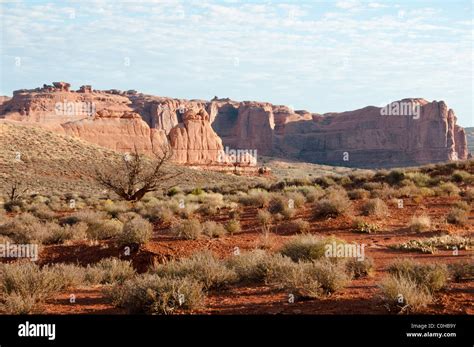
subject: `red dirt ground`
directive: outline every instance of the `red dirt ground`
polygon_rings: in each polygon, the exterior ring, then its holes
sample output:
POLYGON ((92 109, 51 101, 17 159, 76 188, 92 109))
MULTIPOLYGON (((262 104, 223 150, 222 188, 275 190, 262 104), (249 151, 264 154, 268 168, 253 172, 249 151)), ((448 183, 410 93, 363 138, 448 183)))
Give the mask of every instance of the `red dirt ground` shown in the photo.
MULTIPOLYGON (((397 258, 411 258, 421 262, 432 263, 448 263, 473 261, 473 251, 460 250, 458 256, 448 249, 432 254, 391 250, 386 246, 418 238, 429 237, 445 233, 465 235, 472 235, 474 218, 471 212, 468 226, 458 227, 444 223, 444 219, 450 207, 457 200, 448 198, 426 198, 421 205, 412 201, 405 201, 405 208, 399 209, 390 205, 390 217, 377 219, 371 218, 369 222, 376 222, 382 230, 375 234, 361 234, 353 232, 351 218, 341 217, 334 219, 311 221, 311 233, 325 236, 334 235, 347 241, 366 244, 365 254, 374 259, 375 269, 373 277, 353 280, 349 286, 327 298, 289 303, 287 293, 264 286, 255 286, 237 285, 221 291, 209 293, 203 309, 191 313, 196 314, 391 314, 381 299, 378 284, 385 275, 387 266, 397 258), (406 227, 413 214, 427 213, 433 222, 435 231, 423 234, 410 232, 406 227)), ((143 272, 155 261, 162 262, 167 259, 178 258, 188 256, 197 251, 207 248, 223 259, 233 254, 235 247, 244 250, 258 247, 261 235, 256 219, 257 208, 245 208, 241 216, 242 233, 215 239, 180 240, 170 234, 168 226, 156 224, 153 239, 142 249, 128 257, 123 254, 109 242, 103 242, 93 245, 84 242, 67 245, 46 246, 41 253, 41 263, 70 262, 84 265, 96 262, 103 258, 114 256, 131 260, 138 272, 143 272)), ((115 314, 126 313, 122 310, 115 308, 107 301, 102 288, 98 286, 93 288, 79 288, 59 295, 45 304, 43 313, 51 314, 115 314), (76 303, 69 303, 69 295, 73 293, 76 297, 76 303)), ((474 281, 466 281, 461 283, 450 282, 436 297, 435 302, 420 313, 433 314, 474 314, 474 281)), ((271 250, 276 250, 293 235, 280 226, 273 230, 271 250)), ((295 217, 310 220, 311 206, 307 206, 295 217)), ((229 218, 225 210, 210 219, 224 223, 229 218)), ((355 201, 354 206, 355 215, 359 215, 360 202, 355 201)))

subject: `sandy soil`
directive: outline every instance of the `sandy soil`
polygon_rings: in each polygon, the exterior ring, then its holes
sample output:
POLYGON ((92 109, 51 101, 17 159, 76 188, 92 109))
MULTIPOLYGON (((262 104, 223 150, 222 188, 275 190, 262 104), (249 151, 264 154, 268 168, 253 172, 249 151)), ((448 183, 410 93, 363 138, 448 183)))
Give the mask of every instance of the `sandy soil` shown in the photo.
MULTIPOLYGON (((474 215, 471 213, 469 226, 458 227, 444 223, 445 215, 455 200, 447 198, 426 198, 422 204, 407 200, 402 210, 390 205, 390 217, 370 220, 380 225, 381 231, 375 234, 361 234, 352 232, 352 220, 348 217, 341 217, 334 219, 311 221, 311 233, 325 236, 334 235, 347 241, 366 244, 365 255, 374 258, 375 270, 372 277, 353 280, 349 286, 328 298, 290 303, 288 294, 265 286, 247 285, 236 285, 220 291, 209 293, 204 309, 191 313, 196 314, 387 314, 391 313, 381 300, 378 284, 386 274, 387 266, 396 259, 408 257, 426 263, 447 263, 473 261, 473 251, 461 250, 457 256, 451 250, 441 250, 434 254, 426 254, 392 250, 387 246, 418 238, 429 237, 446 233, 472 236, 474 215), (435 231, 421 234, 411 232, 405 227, 412 216, 422 212, 428 214, 433 222, 435 231)), ((180 240, 169 234, 169 226, 156 224, 153 239, 142 249, 135 252, 130 256, 125 256, 109 242, 102 242, 97 244, 83 243, 49 246, 45 247, 41 255, 41 263, 69 262, 78 263, 83 265, 96 262, 103 258, 113 256, 131 260, 138 272, 144 272, 155 261, 162 262, 168 259, 184 257, 202 249, 209 249, 222 258, 232 255, 237 246, 241 251, 258 247, 261 241, 261 232, 257 225, 255 208, 246 208, 241 215, 242 232, 236 235, 213 239, 204 238, 199 240, 180 240)), ((101 286, 90 288, 77 288, 66 293, 61 293, 45 304, 44 313, 65 314, 119 314, 125 312, 112 306, 106 299, 101 286), (71 293, 77 298, 74 304, 69 301, 71 293)), ((429 314, 474 314, 474 281, 466 281, 461 283, 450 282, 436 297, 436 301, 422 312, 429 314)), ((270 250, 276 250, 293 235, 281 225, 273 230, 270 250)), ((227 211, 222 211, 210 219, 224 223, 228 218, 227 211)), ((310 207, 308 206, 293 218, 310 219, 310 207)), ((355 215, 359 215, 360 202, 355 201, 354 206, 355 215)))

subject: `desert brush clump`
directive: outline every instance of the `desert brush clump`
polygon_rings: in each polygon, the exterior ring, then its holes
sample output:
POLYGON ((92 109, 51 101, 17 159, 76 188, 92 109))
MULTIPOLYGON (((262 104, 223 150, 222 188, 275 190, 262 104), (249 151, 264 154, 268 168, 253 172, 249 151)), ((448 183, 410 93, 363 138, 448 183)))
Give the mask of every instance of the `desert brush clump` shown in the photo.
POLYGON ((410 172, 406 174, 406 178, 410 179, 417 187, 427 187, 431 184, 432 180, 431 176, 427 174, 420 172, 410 172))
POLYGON ((388 270, 389 274, 381 284, 380 287, 384 297, 388 303, 388 307, 395 307, 400 311, 416 312, 425 307, 432 302, 434 294, 445 286, 448 276, 448 271, 446 265, 442 264, 420 264, 409 259, 400 259, 389 266, 388 270))
POLYGON ((239 282, 263 282, 267 274, 267 268, 268 264, 273 256, 268 254, 265 250, 253 250, 251 251, 244 252, 231 256, 226 262, 226 266, 234 271, 237 275, 239 282))
POLYGON ((257 213, 257 219, 260 225, 262 225, 262 228, 269 227, 272 223, 272 216, 270 212, 266 210, 260 209, 259 209, 257 213))
POLYGON ((239 196, 238 202, 244 206, 252 206, 260 208, 266 207, 268 205, 270 198, 270 194, 266 191, 259 189, 252 189, 246 194, 239 196))
POLYGON ((285 191, 293 192, 298 192, 302 194, 303 194, 305 202, 312 203, 320 198, 324 195, 324 191, 320 186, 316 185, 305 185, 303 186, 293 186, 287 187, 286 186, 285 191))
POLYGON ((201 283, 188 277, 180 278, 166 278, 151 274, 145 274, 127 280, 122 284, 116 284, 109 290, 108 295, 112 303, 116 306, 125 308, 129 313, 167 314, 171 314, 179 310, 190 310, 198 308, 202 306, 205 296, 201 283))
POLYGON ((172 278, 182 278, 187 277, 192 278, 202 283, 204 288, 207 290, 222 288, 235 281, 237 277, 236 273, 232 270, 228 268, 221 262, 209 251, 204 251, 193 254, 190 258, 183 258, 179 260, 173 260, 163 264, 155 264, 151 272, 161 277, 172 278))
POLYGON ((474 201, 474 188, 472 187, 467 187, 462 193, 462 197, 468 202, 472 204, 474 201))
POLYGON ((468 210, 464 208, 457 207, 453 207, 448 213, 446 217, 446 220, 448 223, 462 226, 467 224, 469 217, 469 210, 468 210))
POLYGON ((362 205, 362 211, 364 215, 369 216, 383 217, 388 215, 388 208, 384 201, 379 198, 375 198, 367 201, 362 205))
POLYGON ((173 234, 180 238, 188 240, 195 240, 199 238, 203 232, 203 227, 198 219, 193 218, 186 220, 182 220, 178 223, 171 229, 173 234))
POLYGON ((287 199, 283 196, 278 194, 274 194, 270 201, 269 200, 268 211, 272 214, 276 214, 280 213, 280 214, 287 209, 288 209, 289 203, 287 199))
POLYGON ((115 219, 102 220, 98 220, 90 223, 87 228, 86 232, 88 239, 95 240, 103 240, 115 237, 121 234, 123 229, 123 224, 120 220, 113 218, 115 219))
POLYGON ((425 232, 430 231, 431 227, 431 220, 429 216, 425 215, 420 215, 422 216, 413 216, 409 224, 409 227, 410 231, 418 233, 421 232, 425 232))
POLYGON ((351 203, 345 191, 340 189, 328 191, 328 194, 323 198, 316 202, 313 211, 313 215, 315 218, 326 217, 336 217, 340 215, 349 214, 351 207, 351 203))
POLYGON ((49 266, 41 268, 37 265, 31 262, 20 262, 9 264, 0 264, 0 280, 1 306, 7 312, 14 314, 28 314, 36 311, 41 303, 52 295, 65 288, 69 284, 62 272, 49 266))
POLYGON ((310 226, 311 226, 309 222, 304 220, 300 218, 297 219, 285 222, 278 227, 280 227, 284 230, 288 232, 301 234, 305 234, 309 232, 310 230, 310 226))
POLYGON ((450 182, 445 182, 441 183, 436 187, 435 192, 437 196, 456 196, 459 194, 460 190, 456 185, 450 182))
POLYGON ((72 223, 79 222, 84 222, 88 224, 91 224, 101 220, 107 219, 107 215, 105 212, 101 211, 86 210, 83 210, 76 212, 69 216, 70 220, 68 220, 72 223))
POLYGON ((140 246, 148 242, 152 235, 152 225, 146 220, 141 217, 136 217, 124 223, 122 233, 117 236, 117 242, 120 247, 136 245, 140 246))
POLYGON ((392 170, 387 174, 385 178, 386 182, 390 184, 391 185, 399 185, 405 178, 405 172, 401 170, 392 170))
POLYGON ((361 188, 356 188, 358 189, 354 189, 348 192, 348 195, 351 200, 358 200, 367 199, 370 197, 370 193, 368 190, 361 188))
POLYGON ((426 289, 422 288, 413 280, 409 278, 395 276, 393 275, 389 275, 381 282, 379 286, 382 292, 383 298, 387 302, 387 306, 390 310, 394 309, 400 312, 404 312, 408 311, 412 312, 416 312, 425 307, 432 302, 433 299, 431 294, 426 289))
POLYGON ((419 286, 427 289, 431 293, 438 291, 444 287, 448 278, 448 273, 447 266, 443 264, 421 264, 409 259, 400 259, 389 265, 388 272, 394 276, 408 278, 415 282, 419 286))
POLYGON ((458 183, 465 183, 470 184, 474 182, 474 176, 469 173, 469 172, 462 170, 455 170, 452 175, 451 178, 452 181, 458 183))
POLYGON ((337 291, 344 287, 350 281, 350 277, 347 273, 343 263, 337 263, 333 262, 328 259, 320 259, 320 260, 309 262, 286 262, 282 264, 267 275, 267 282, 279 288, 287 290, 292 294, 301 298, 318 298, 324 295, 328 295, 337 291))
POLYGON ((85 275, 85 280, 91 283, 105 284, 122 283, 127 280, 131 278, 135 275, 135 271, 132 266, 130 261, 122 260, 115 258, 106 258, 101 260, 97 263, 87 267, 85 275))
POLYGON ((372 258, 368 257, 364 257, 361 261, 360 259, 352 258, 346 261, 345 266, 346 264, 346 272, 352 276, 350 277, 356 278, 369 277, 373 274, 374 268, 374 262, 372 258))
POLYGON ((214 238, 218 238, 223 236, 227 234, 227 232, 224 226, 220 223, 219 223, 212 221, 207 221, 202 224, 202 230, 203 234, 208 236, 209 237, 214 238))
POLYGON ((21 244, 35 243, 46 244, 57 244, 62 243, 75 237, 74 231, 79 228, 73 228, 68 225, 61 226, 55 222, 42 222, 36 217, 29 213, 23 213, 14 216, 13 218, 7 219, 2 223, 0 223, 0 235, 7 236, 16 243, 21 244))
POLYGON ((288 191, 284 193, 284 194, 287 199, 288 203, 287 202, 288 207, 289 205, 293 206, 290 208, 299 208, 303 207, 306 201, 305 196, 305 195, 297 191, 288 191))
POLYGON ((338 239, 334 237, 329 237, 323 238, 314 236, 309 234, 294 235, 288 242, 284 244, 280 251, 281 254, 290 258, 294 261, 305 261, 316 260, 325 257, 326 246, 333 243, 340 244, 346 244, 343 240, 338 239))
POLYGON ((242 230, 241 226, 240 221, 234 218, 235 219, 231 219, 225 224, 225 228, 227 232, 231 235, 238 233, 240 233, 242 230))

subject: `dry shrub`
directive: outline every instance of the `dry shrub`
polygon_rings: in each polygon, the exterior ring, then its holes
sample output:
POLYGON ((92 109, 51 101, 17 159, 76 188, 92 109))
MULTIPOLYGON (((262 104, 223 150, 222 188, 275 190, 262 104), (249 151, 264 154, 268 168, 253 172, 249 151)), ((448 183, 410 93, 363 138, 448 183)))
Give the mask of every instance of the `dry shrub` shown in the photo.
POLYGON ((288 208, 288 202, 283 196, 279 195, 274 195, 270 201, 269 203, 268 210, 271 214, 276 214, 281 213, 286 209, 288 208))
POLYGON ((122 283, 127 280, 131 278, 135 275, 135 271, 132 266, 130 261, 121 260, 116 258, 107 258, 101 260, 97 263, 93 265, 89 265, 86 270, 85 275, 85 281, 94 284, 105 284, 122 283))
POLYGON ((75 213, 71 216, 75 218, 76 222, 82 221, 88 224, 92 224, 93 223, 107 218, 107 217, 106 213, 99 211, 86 210, 82 210, 75 213))
POLYGON ((141 217, 136 217, 124 223, 122 233, 118 235, 117 242, 120 247, 126 246, 141 245, 148 242, 152 235, 153 228, 151 224, 146 220, 141 217))
POLYGON ((180 221, 179 224, 175 225, 172 229, 172 233, 176 235, 177 237, 188 240, 194 240, 198 239, 201 235, 203 231, 202 225, 198 219, 191 218, 193 219, 184 220, 180 221))
POLYGON ((212 238, 218 238, 224 236, 227 232, 223 225, 219 223, 217 223, 213 221, 206 221, 202 226, 202 230, 204 234, 212 238))
POLYGON ((253 251, 244 252, 237 255, 234 255, 226 261, 226 266, 234 271, 237 275, 239 281, 252 282, 263 282, 267 275, 267 271, 268 263, 272 260, 273 256, 269 255, 269 254, 262 250, 251 250, 253 251))
POLYGON ((35 312, 38 305, 53 294, 67 287, 69 283, 62 272, 48 266, 41 268, 36 264, 29 262, 21 262, 23 263, 1 264, 0 269, 0 293, 2 293, 2 306, 7 312, 15 314, 23 314, 35 312))
POLYGON ((446 218, 447 222, 451 224, 462 225, 466 225, 468 221, 469 217, 469 211, 466 210, 462 208, 457 207, 453 207, 449 212, 446 218))
POLYGON ((348 197, 346 192, 343 190, 333 190, 328 193, 326 197, 322 199, 317 202, 313 211, 313 215, 315 218, 326 217, 334 217, 350 213, 351 203, 348 197))
POLYGON ((67 225, 63 227, 53 222, 42 222, 36 217, 28 213, 22 213, 24 214, 17 215, 13 218, 5 221, 4 223, 0 224, 0 235, 6 236, 13 240, 14 242, 19 244, 38 243, 50 244, 57 243, 62 243, 73 238, 73 230, 67 225))
POLYGON ((297 192, 298 191, 304 195, 306 202, 311 203, 312 203, 321 198, 324 194, 324 190, 319 186, 302 186, 297 188, 297 192))
POLYGON ((411 172, 406 174, 406 178, 407 177, 418 187, 426 187, 430 184, 431 180, 430 176, 424 173, 418 172, 411 172))
POLYGON ((123 229, 123 224, 120 220, 116 219, 111 219, 107 220, 100 220, 90 223, 86 231, 87 237, 92 240, 102 240, 111 238, 117 236, 121 234, 123 229))
POLYGON ((374 198, 376 199, 371 199, 366 202, 362 205, 362 211, 364 215, 369 216, 374 216, 378 217, 387 216, 388 214, 388 208, 384 201, 378 198, 374 198))
POLYGON ((468 184, 473 183, 473 178, 474 176, 469 173, 469 172, 462 170, 458 170, 454 171, 451 177, 451 179, 453 182, 460 183, 466 183, 468 184))
POLYGON ((276 286, 287 290, 291 293, 303 298, 316 298, 333 293, 341 289, 351 280, 347 274, 343 263, 336 263, 332 262, 328 259, 322 259, 311 262, 305 262, 293 263, 283 262, 267 276, 269 283, 276 286))
POLYGON ((474 202, 474 188, 472 187, 467 187, 465 191, 462 194, 463 198, 468 202, 470 203, 474 202))
POLYGON ((240 221, 236 219, 231 219, 225 224, 225 228, 227 232, 231 235, 241 232, 242 229, 241 228, 240 221))
POLYGON ((443 264, 420 264, 410 259, 400 259, 391 264, 388 269, 389 273, 395 276, 409 279, 415 282, 419 286, 427 289, 431 294, 441 289, 445 286, 448 276, 447 266, 443 264))
POLYGON ((398 309, 408 310, 412 312, 416 312, 425 307, 432 302, 433 299, 430 293, 425 289, 417 285, 417 283, 409 278, 399 277, 391 275, 386 278, 383 281, 380 285, 385 300, 388 301, 389 305, 393 307, 398 307, 398 309))
POLYGON ((373 259, 365 256, 363 260, 352 258, 346 261, 346 270, 352 277, 357 278, 368 277, 372 275, 374 270, 374 264, 373 259))
POLYGON ((289 201, 293 201, 293 204, 294 208, 300 208, 304 206, 306 199, 305 201, 305 197, 302 193, 298 192, 286 192, 285 195, 288 200, 289 201))
POLYGON ((171 314, 181 309, 186 309, 191 310, 202 306, 205 296, 202 290, 202 284, 190 278, 163 278, 156 275, 145 274, 128 280, 124 283, 115 285, 108 294, 113 304, 126 309, 131 313, 167 314, 171 314))
POLYGON ((294 233, 307 234, 310 230, 310 223, 300 218, 295 220, 291 221, 284 222, 284 223, 278 226, 278 228, 283 230, 287 232, 294 233))
POLYGON ((294 235, 287 243, 285 243, 280 251, 281 254, 290 258, 294 261, 305 261, 316 260, 324 257, 326 245, 331 244, 334 242, 337 244, 344 244, 345 242, 339 239, 332 237, 328 237, 324 238, 316 237, 310 234, 294 235))
POLYGON ((270 212, 269 211, 260 209, 257 213, 257 219, 259 223, 260 224, 264 227, 269 226, 272 222, 272 216, 270 212))
POLYGON ((439 196, 456 196, 459 194, 460 190, 456 185, 450 182, 444 182, 440 184, 439 184, 437 188, 435 190, 436 195, 439 196))
POLYGON ((351 200, 368 199, 370 196, 370 192, 367 190, 360 188, 358 189, 354 189, 348 192, 348 195, 351 200))
POLYGON ((171 261, 164 264, 155 264, 152 270, 153 273, 161 277, 172 278, 180 278, 189 277, 201 282, 206 290, 221 288, 235 281, 237 277, 236 273, 233 270, 229 269, 222 263, 209 251, 204 251, 195 254, 190 257, 171 261))
POLYGON ((419 251, 423 253, 435 253, 437 250, 439 248, 447 250, 465 250, 470 248, 472 244, 472 240, 468 237, 464 237, 459 235, 444 235, 425 239, 417 240, 410 240, 404 243, 390 246, 390 248, 401 250, 415 251, 419 251))
POLYGON ((260 208, 267 206, 270 199, 270 197, 269 193, 263 190, 256 189, 252 189, 246 194, 239 196, 238 202, 243 205, 246 206, 252 206, 260 208))
POLYGON ((415 232, 426 232, 430 230, 431 228, 431 220, 429 216, 425 215, 420 215, 422 216, 413 216, 409 224, 409 227, 410 231, 415 232))

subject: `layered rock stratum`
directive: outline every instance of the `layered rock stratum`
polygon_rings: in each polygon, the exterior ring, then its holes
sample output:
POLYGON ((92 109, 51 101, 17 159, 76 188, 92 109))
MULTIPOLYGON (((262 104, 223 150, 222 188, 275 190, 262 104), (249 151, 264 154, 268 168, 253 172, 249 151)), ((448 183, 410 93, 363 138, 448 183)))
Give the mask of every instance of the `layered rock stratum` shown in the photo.
POLYGON ((403 112, 418 110, 413 114, 396 113, 387 115, 381 107, 370 106, 357 110, 338 113, 317 114, 302 110, 295 111, 288 107, 264 102, 245 101, 239 102, 228 99, 196 100, 175 99, 142 94, 134 90, 124 91, 114 90, 95 90, 90 86, 82 86, 76 91, 71 90, 69 83, 55 82, 39 88, 14 91, 13 96, 0 99, 0 117, 9 122, 23 122, 76 137, 117 151, 128 152, 136 148, 143 153, 150 153, 166 144, 172 147, 175 162, 184 164, 209 165, 223 164, 222 153, 229 148, 248 150, 263 155, 331 165, 361 167, 388 167, 414 165, 463 159, 469 156, 465 131, 458 125, 454 111, 443 101, 429 101, 418 98, 400 100, 394 103, 410 105, 403 112))

